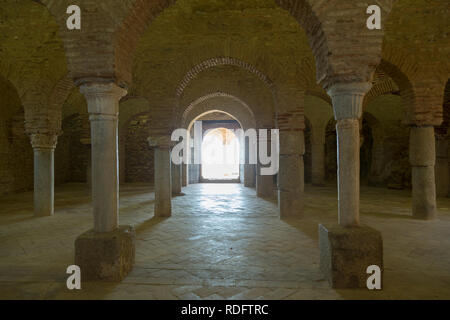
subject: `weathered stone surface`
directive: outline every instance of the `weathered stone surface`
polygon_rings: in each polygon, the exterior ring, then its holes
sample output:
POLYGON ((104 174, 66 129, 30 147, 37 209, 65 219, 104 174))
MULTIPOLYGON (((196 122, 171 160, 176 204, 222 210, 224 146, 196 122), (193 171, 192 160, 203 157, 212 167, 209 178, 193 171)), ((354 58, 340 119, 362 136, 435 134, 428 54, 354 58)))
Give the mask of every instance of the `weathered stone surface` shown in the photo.
POLYGON ((304 199, 303 190, 300 192, 290 192, 278 190, 278 207, 281 219, 292 218, 299 218, 303 216, 304 204, 304 199))
POLYGON ((435 144, 434 127, 429 126, 427 127, 412 127, 410 131, 410 151, 409 156, 410 162, 412 166, 435 166, 436 155, 435 144))
POLYGON ((155 216, 162 217, 167 217, 171 216, 172 209, 171 202, 172 197, 171 158, 170 152, 169 148, 156 147, 154 150, 155 180, 154 184, 155 192, 155 203, 154 208, 155 216))
POLYGON ((35 148, 34 151, 34 213, 36 217, 49 216, 54 214, 54 148, 35 148))
POLYGON ((258 174, 256 176, 256 192, 258 197, 267 198, 273 197, 274 193, 274 191, 273 176, 263 175, 259 174, 260 165, 257 165, 258 169, 257 170, 258 174))
POLYGON ((366 288, 366 282, 369 275, 366 272, 368 266, 373 265, 378 265, 383 272, 383 246, 381 232, 367 226, 345 228, 338 225, 331 225, 327 226, 320 224, 319 225, 320 268, 325 277, 333 288, 366 288))
POLYGON ((436 196, 435 171, 434 166, 428 166, 424 167, 412 167, 412 183, 413 187, 412 192, 412 214, 415 219, 431 220, 437 218, 436 207, 436 196))
POLYGON ((89 230, 78 237, 75 242, 75 264, 79 266, 81 270, 81 277, 82 281, 120 281, 125 278, 132 268, 135 260, 135 231, 133 227, 129 226, 120 226, 117 230, 103 233, 99 233, 89 230))
POLYGON ((181 165, 173 164, 175 163, 171 162, 171 175, 172 179, 171 183, 172 187, 172 195, 177 195, 181 194, 182 186, 182 179, 181 175, 182 167, 181 165))

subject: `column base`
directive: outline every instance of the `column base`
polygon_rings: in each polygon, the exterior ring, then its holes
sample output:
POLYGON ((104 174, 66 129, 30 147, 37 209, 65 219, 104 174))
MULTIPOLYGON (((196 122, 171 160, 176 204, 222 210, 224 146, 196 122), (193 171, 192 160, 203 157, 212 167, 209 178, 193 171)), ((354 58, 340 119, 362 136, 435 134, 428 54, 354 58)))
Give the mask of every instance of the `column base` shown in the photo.
MULTIPOLYGON (((163 218, 164 217, 171 217, 171 203, 159 203, 155 203, 154 212, 154 216, 163 218)), ((171 200, 166 200, 169 201, 171 202, 171 200)))
POLYGON ((303 199, 302 195, 297 193, 278 191, 278 208, 279 206, 280 219, 291 218, 299 218, 303 216, 303 210, 304 206, 303 199))
POLYGON ((75 264, 79 266, 81 270, 81 279, 87 281, 120 281, 125 278, 132 268, 135 260, 135 231, 133 227, 129 226, 120 226, 117 230, 109 232, 101 233, 90 230, 80 235, 75 242, 75 264))
MULTIPOLYGON (((38 218, 43 217, 49 217, 54 215, 54 211, 53 208, 47 208, 43 209, 39 208, 35 208, 34 211, 34 217, 38 218)), ((36 203, 35 206, 37 206, 36 203)))
POLYGON ((371 265, 378 265, 383 273, 383 250, 382 237, 380 232, 372 228, 366 226, 347 228, 337 225, 325 226, 319 223, 320 269, 325 276, 332 288, 342 289, 349 288, 367 288, 367 279, 371 275, 366 273, 367 267, 371 265))

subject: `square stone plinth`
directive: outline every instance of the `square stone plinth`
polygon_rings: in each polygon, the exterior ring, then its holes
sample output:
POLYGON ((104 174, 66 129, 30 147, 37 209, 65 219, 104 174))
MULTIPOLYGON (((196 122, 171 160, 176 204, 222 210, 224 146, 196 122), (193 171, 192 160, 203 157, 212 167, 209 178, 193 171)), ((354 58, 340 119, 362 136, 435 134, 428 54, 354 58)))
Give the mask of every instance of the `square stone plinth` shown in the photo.
POLYGON ((100 233, 89 230, 78 237, 75 242, 75 264, 79 266, 81 271, 81 279, 87 281, 121 281, 132 269, 135 259, 135 231, 133 227, 129 226, 120 226, 117 230, 110 232, 100 233))
POLYGON ((366 226, 347 228, 336 225, 325 226, 320 223, 319 229, 320 265, 321 270, 330 284, 334 288, 367 288, 367 280, 370 275, 366 273, 368 266, 375 265, 380 266, 382 276, 383 272, 383 250, 382 237, 380 232, 372 228, 366 226))

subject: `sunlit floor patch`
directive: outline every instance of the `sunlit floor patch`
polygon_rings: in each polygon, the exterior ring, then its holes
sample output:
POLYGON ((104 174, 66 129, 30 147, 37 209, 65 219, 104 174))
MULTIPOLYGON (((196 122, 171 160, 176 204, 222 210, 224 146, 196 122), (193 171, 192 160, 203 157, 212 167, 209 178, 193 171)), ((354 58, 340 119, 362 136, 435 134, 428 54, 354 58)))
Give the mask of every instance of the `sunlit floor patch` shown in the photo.
POLYGON ((385 268, 384 289, 380 293, 366 290, 332 290, 319 271, 319 255, 317 233, 319 223, 329 224, 337 221, 337 194, 335 186, 315 187, 307 185, 305 196, 305 211, 302 219, 279 220, 277 203, 256 197, 255 190, 236 184, 195 184, 182 189, 186 196, 172 198, 173 216, 165 219, 153 217, 154 194, 150 185, 134 184, 121 186, 120 211, 120 223, 133 225, 136 230, 136 263, 132 271, 121 284, 83 283, 81 291, 69 291, 65 285, 67 266, 73 263, 75 238, 93 226, 89 193, 81 184, 68 184, 56 188, 56 209, 54 217, 32 218, 32 192, 8 196, 1 199, 0 214, 0 298, 57 299, 205 299, 209 298, 228 299, 390 299, 435 298, 450 299, 450 213, 446 208, 450 207, 450 198, 438 199, 438 219, 434 221, 417 221, 406 214, 410 211, 411 199, 408 191, 396 191, 377 188, 361 188, 361 222, 379 230, 383 234, 385 268))

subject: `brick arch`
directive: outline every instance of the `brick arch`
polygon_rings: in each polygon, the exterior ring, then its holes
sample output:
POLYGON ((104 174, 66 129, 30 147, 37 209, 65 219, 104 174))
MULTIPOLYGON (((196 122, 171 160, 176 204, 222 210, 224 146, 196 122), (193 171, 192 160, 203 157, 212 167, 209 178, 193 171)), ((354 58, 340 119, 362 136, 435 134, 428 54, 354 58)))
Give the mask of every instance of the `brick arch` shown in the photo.
MULTIPOLYGON (((20 5, 20 11, 16 8, 17 4, 10 2, 4 4, 7 15, 4 22, 6 29, 12 28, 20 41, 11 44, 12 37, 5 37, 5 46, 14 45, 15 51, 6 50, 0 54, 0 69, 5 72, 16 88, 25 111, 25 127, 27 133, 43 133, 58 134, 61 129, 61 104, 56 107, 58 101, 51 100, 55 95, 55 90, 61 78, 65 76, 66 70, 66 58, 62 42, 58 32, 58 25, 49 9, 40 1, 24 0, 20 5), (32 19, 34 24, 31 28, 29 24, 21 22, 32 19)), ((10 31, 5 31, 7 36, 10 31)))
POLYGON ((47 104, 37 109, 33 104, 36 101, 28 101, 27 106, 33 106, 34 110, 30 108, 26 111, 26 130, 28 134, 38 133, 53 134, 58 135, 62 133, 62 107, 64 103, 68 98, 75 86, 69 75, 63 77, 54 85, 52 90, 45 103, 47 104))
POLYGON ((74 83, 69 75, 66 75, 57 82, 53 89, 51 94, 49 98, 49 107, 52 108, 61 108, 62 105, 67 99, 72 90, 76 87, 74 83))
POLYGON ((404 123, 408 125, 441 125, 443 113, 442 104, 442 100, 446 77, 444 77, 446 70, 446 66, 440 66, 436 64, 428 64, 418 63, 414 56, 399 48, 384 43, 383 52, 383 57, 376 71, 384 73, 391 77, 399 89, 405 112, 405 118, 404 123))
POLYGON ((330 105, 331 107, 332 105, 332 101, 329 95, 322 91, 314 90, 306 90, 305 92, 305 96, 307 95, 314 96, 324 101, 330 105))
MULTIPOLYGON (((411 81, 411 77, 417 72, 416 65, 414 64, 409 65, 405 66, 401 64, 397 65, 393 63, 396 60, 390 61, 383 59, 378 67, 378 70, 383 73, 387 74, 395 83, 398 86, 400 94, 402 98, 403 107, 405 114, 405 122, 407 123, 414 119, 414 115, 416 100, 415 92, 411 81)), ((383 91, 382 87, 378 89, 375 88, 375 90, 383 91)), ((367 99, 375 98, 375 96, 369 97, 367 99)), ((389 89, 387 86, 385 89, 389 89)))
POLYGON ((7 78, 0 74, 0 86, 4 87, 5 88, 9 91, 10 91, 12 95, 14 100, 17 100, 18 104, 17 108, 20 104, 20 107, 13 110, 10 110, 11 106, 7 106, 7 107, 2 106, 1 110, 0 111, 0 120, 3 113, 10 112, 10 116, 14 116, 14 114, 21 111, 22 108, 22 112, 23 114, 23 109, 22 102, 20 97, 19 92, 14 84, 7 78))
POLYGON ((369 92, 365 95, 363 103, 363 108, 364 108, 372 101, 377 97, 382 95, 389 94, 399 95, 400 94, 399 89, 393 81, 392 79, 388 78, 387 78, 382 81, 378 82, 374 84, 369 92))
POLYGON ((272 102, 275 114, 278 103, 277 94, 277 90, 273 81, 266 75, 254 66, 249 63, 233 57, 216 57, 204 61, 191 68, 186 74, 177 87, 175 95, 175 104, 172 112, 175 117, 178 112, 184 91, 191 82, 196 79, 199 74, 215 67, 224 66, 234 66, 246 71, 253 75, 266 85, 272 97, 272 102))
POLYGON ((177 87, 176 92, 176 97, 181 97, 184 90, 192 80, 196 78, 198 74, 210 68, 227 65, 240 67, 255 75, 263 82, 272 90, 274 90, 274 84, 271 79, 252 65, 246 62, 236 58, 230 57, 216 57, 204 61, 198 64, 189 70, 181 81, 177 87))
POLYGON ((152 110, 150 108, 149 101, 145 97, 137 96, 126 96, 120 100, 119 111, 119 133, 121 134, 123 133, 122 129, 126 128, 131 120, 139 114, 148 113, 152 110), (133 101, 138 101, 139 99, 140 103, 133 109, 129 107, 124 107, 124 105, 133 101))
POLYGON ((227 113, 238 121, 245 130, 249 128, 256 128, 256 121, 252 110, 244 101, 237 97, 227 93, 219 92, 215 92, 199 98, 189 104, 184 110, 179 123, 181 127, 188 128, 194 120, 200 116, 209 112, 216 111, 227 113))
MULTIPOLYGON (((116 66, 122 65, 120 74, 126 74, 125 79, 131 79, 131 75, 133 54, 137 47, 139 40, 154 19, 167 8, 176 2, 176 0, 135 0, 116 32, 115 50, 115 62, 116 66)), ((326 60, 329 53, 327 42, 322 29, 322 25, 310 4, 310 0, 276 0, 275 2, 282 8, 287 10, 300 24, 305 30, 315 56, 317 65, 326 60)), ((320 70, 325 69, 321 66, 320 70)))
POLYGON ((75 85, 69 75, 66 75, 58 81, 54 87, 50 96, 48 100, 48 110, 49 114, 53 117, 56 122, 55 125, 61 129, 62 123, 62 107, 64 103, 68 98, 70 94, 75 87, 75 85))
MULTIPOLYGON (((225 92, 244 101, 245 99, 247 105, 251 104, 251 108, 258 120, 262 118, 269 118, 272 119, 277 108, 277 91, 273 87, 268 87, 266 82, 261 81, 261 79, 242 67, 236 67, 243 76, 247 73, 253 85, 245 87, 249 89, 244 91, 243 86, 239 86, 237 81, 233 80, 238 78, 229 77, 228 70, 224 74, 220 73, 221 77, 216 77, 206 83, 202 77, 198 76, 192 79, 189 86, 184 91, 182 96, 176 96, 174 100, 172 112, 172 123, 176 125, 180 123, 179 117, 183 112, 182 108, 190 103, 199 97, 214 95, 218 92, 225 92), (257 94, 254 90, 255 86, 264 91, 257 94)), ((205 76, 208 76, 207 72, 216 72, 212 67, 204 69, 205 76)), ((269 119, 264 119, 266 123, 269 119)))
POLYGON ((327 71, 327 62, 330 52, 324 30, 323 29, 322 24, 313 8, 308 0, 274 0, 278 5, 289 12, 299 23, 306 32, 308 39, 316 61, 317 78, 320 79, 324 78, 327 71))

